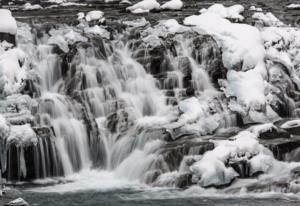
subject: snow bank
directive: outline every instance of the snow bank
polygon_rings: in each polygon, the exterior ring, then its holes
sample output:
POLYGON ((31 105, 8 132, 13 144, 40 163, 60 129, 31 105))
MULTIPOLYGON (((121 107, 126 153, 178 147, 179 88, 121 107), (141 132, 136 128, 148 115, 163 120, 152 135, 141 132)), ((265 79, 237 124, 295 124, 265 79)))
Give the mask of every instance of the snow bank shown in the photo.
POLYGON ((241 14, 243 11, 244 13, 244 7, 241 5, 234 5, 230 7, 226 7, 221 4, 215 4, 206 9, 202 9, 201 8, 200 13, 212 13, 218 15, 223 18, 234 19, 239 21, 243 21, 244 19, 244 18, 241 14))
POLYGON ((283 26, 284 24, 277 18, 271 13, 269 12, 265 14, 260 12, 257 12, 253 14, 252 18, 261 23, 265 26, 283 26))
POLYGON ((11 12, 9 10, 5 9, 0 9, 0 33, 8 33, 14 35, 17 33, 17 26, 16 21, 12 16, 11 12))
POLYGON ((144 0, 142 1, 137 3, 132 6, 126 8, 126 10, 128 10, 133 13, 148 12, 154 9, 158 9, 157 10, 160 8, 160 4, 155 0, 144 0))
POLYGON ((183 2, 180 0, 172 0, 170 1, 169 1, 163 4, 160 8, 164 10, 164 9, 173 10, 180 10, 183 6, 183 2))

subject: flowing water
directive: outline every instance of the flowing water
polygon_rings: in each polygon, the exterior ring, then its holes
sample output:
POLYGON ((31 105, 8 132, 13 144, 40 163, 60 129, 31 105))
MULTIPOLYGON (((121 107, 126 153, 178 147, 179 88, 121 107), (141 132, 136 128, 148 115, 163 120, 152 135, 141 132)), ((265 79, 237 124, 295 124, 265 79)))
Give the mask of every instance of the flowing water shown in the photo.
MULTIPOLYGON (((230 110, 230 105, 235 99, 224 95, 218 85, 218 79, 226 78, 222 61, 222 52, 214 39, 206 35, 200 36, 193 31, 184 31, 177 34, 168 33, 158 25, 145 29, 127 28, 107 38, 89 34, 84 28, 89 26, 81 22, 80 26, 69 26, 64 24, 18 23, 18 47, 27 55, 23 63, 28 71, 32 86, 27 95, 13 97, 11 98, 18 106, 16 113, 24 116, 15 124, 25 129, 21 136, 26 136, 26 125, 31 127, 37 135, 29 141, 7 143, 1 141, 1 169, 3 177, 20 191, 20 195, 33 205, 57 206, 102 205, 231 205, 299 205, 299 194, 288 187, 293 175, 285 174, 278 177, 278 182, 271 175, 264 182, 254 178, 240 178, 227 188, 202 188, 198 186, 183 185, 187 182, 177 180, 187 172, 191 162, 201 159, 204 153, 213 149, 214 145, 206 139, 223 140, 226 135, 212 136, 217 131, 239 131, 239 116, 230 110), (158 38, 150 32, 159 33, 163 38, 158 38), (23 120, 26 115, 30 116, 29 120, 23 120)), ((282 151, 274 147, 288 161, 299 161, 298 150, 282 151)), ((287 109, 296 108, 293 98, 286 97, 290 103, 287 109)), ((238 169, 246 171, 248 166, 238 165, 238 169)))

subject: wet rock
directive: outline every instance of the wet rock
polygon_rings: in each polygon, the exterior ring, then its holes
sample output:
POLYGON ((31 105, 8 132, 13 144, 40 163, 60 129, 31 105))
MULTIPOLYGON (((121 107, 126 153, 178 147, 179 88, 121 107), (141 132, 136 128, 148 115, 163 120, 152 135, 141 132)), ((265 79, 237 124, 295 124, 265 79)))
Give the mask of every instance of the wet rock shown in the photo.
POLYGON ((285 130, 278 128, 271 128, 268 130, 260 133, 259 136, 260 139, 269 140, 279 138, 290 138, 290 133, 285 130))
POLYGON ((261 138, 259 142, 271 150, 275 158, 282 161, 286 160, 286 156, 294 150, 300 147, 300 137, 294 136, 290 137, 292 138, 278 138, 270 140, 262 140, 261 138))
POLYGON ((147 172, 144 178, 144 182, 147 184, 151 184, 151 183, 155 182, 155 181, 162 173, 162 171, 160 170, 153 170, 155 171, 151 171, 147 172))
POLYGON ((250 164, 248 160, 243 159, 241 160, 232 160, 229 162, 229 166, 233 168, 239 175, 239 178, 247 178, 251 177, 251 172, 250 174, 251 169, 250 164))
POLYGON ((210 142, 206 141, 200 141, 196 139, 198 138, 185 138, 187 139, 182 139, 168 143, 162 148, 160 152, 162 155, 166 163, 168 164, 170 171, 173 171, 178 169, 185 155, 201 155, 210 150, 214 149, 214 144, 210 142))
POLYGON ((222 54, 220 49, 215 40, 211 36, 207 35, 198 35, 193 41, 193 49, 192 56, 195 58, 198 63, 202 65, 205 70, 206 70, 213 81, 217 86, 218 80, 218 79, 222 79, 226 78, 227 69, 224 67, 222 59, 222 54))
POLYGON ((0 32, 0 42, 5 41, 16 46, 16 39, 15 35, 10 34, 6 33, 4 33, 0 32))
POLYGON ((192 179, 192 174, 190 173, 183 173, 185 174, 181 174, 176 178, 175 182, 175 186, 179 188, 186 188, 192 185, 193 184, 192 179))
POLYGON ((123 109, 122 110, 118 110, 118 111, 107 116, 106 127, 113 133, 117 133, 121 132, 121 133, 126 131, 133 125, 132 116, 129 112, 123 109))

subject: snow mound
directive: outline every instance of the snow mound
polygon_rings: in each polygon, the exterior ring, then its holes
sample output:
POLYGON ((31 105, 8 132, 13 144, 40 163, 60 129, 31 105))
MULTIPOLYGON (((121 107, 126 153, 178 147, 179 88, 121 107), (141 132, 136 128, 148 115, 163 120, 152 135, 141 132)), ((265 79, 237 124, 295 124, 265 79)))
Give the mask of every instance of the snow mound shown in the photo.
POLYGON ((164 9, 171 10, 180 10, 183 6, 183 2, 180 0, 172 0, 170 1, 169 1, 163 4, 160 8, 164 10, 164 9))
POLYGON ((148 12, 154 9, 158 9, 157 10, 160 8, 160 4, 155 0, 144 0, 142 1, 137 3, 132 6, 126 8, 126 10, 127 10, 133 13, 141 13, 148 12))
POLYGON ((0 9, 0 33, 8 33, 14 35, 17 33, 17 25, 16 21, 12 16, 11 12, 9 10, 5 9, 0 9))
POLYGON ((215 4, 206 9, 202 9, 201 8, 200 13, 212 13, 218 15, 223 18, 234 19, 234 20, 243 21, 244 19, 244 18, 241 14, 243 11, 244 13, 244 7, 241 5, 235 5, 228 7, 226 7, 221 4, 215 4))

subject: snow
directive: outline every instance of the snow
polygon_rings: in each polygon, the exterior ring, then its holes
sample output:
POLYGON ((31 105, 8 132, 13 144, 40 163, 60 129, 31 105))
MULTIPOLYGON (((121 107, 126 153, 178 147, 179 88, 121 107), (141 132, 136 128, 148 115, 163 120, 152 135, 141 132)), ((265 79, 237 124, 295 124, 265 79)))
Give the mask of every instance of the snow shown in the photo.
POLYGON ((16 21, 12 16, 11 12, 9 10, 5 9, 0 9, 0 33, 8 33, 14 35, 17 33, 17 26, 16 21))
POLYGON ((281 128, 284 129, 288 129, 298 127, 300 127, 300 120, 298 119, 294 120, 288 121, 281 125, 281 128))
POLYGON ((23 6, 23 10, 34 10, 43 9, 43 7, 41 5, 37 4, 31 5, 33 4, 27 3, 26 2, 23 6))
POLYGON ((273 130, 277 130, 276 126, 272 123, 265 123, 267 124, 256 125, 249 128, 248 131, 252 132, 253 133, 257 136, 258 136, 262 133, 273 130))
POLYGON ((48 44, 51 44, 59 46, 62 51, 67 52, 69 51, 69 45, 70 45, 76 42, 86 42, 87 40, 87 38, 82 36, 81 34, 77 32, 70 29, 61 29, 59 30, 51 30, 50 32, 51 36, 47 41, 48 44))
POLYGON ((179 104, 179 110, 184 113, 180 116, 180 120, 179 121, 184 123, 193 122, 197 120, 200 116, 203 116, 203 111, 202 106, 195 96, 182 101, 179 104))
POLYGON ((184 19, 184 24, 189 25, 193 25, 202 30, 206 33, 210 34, 215 38, 222 49, 223 54, 222 57, 224 65, 228 70, 227 76, 228 86, 225 90, 228 96, 232 95, 237 97, 239 101, 245 104, 249 107, 252 105, 260 105, 265 103, 264 85, 264 81, 266 74, 266 70, 264 61, 265 55, 265 51, 259 30, 249 25, 243 24, 232 23, 228 20, 223 18, 218 14, 210 12, 206 12, 198 16, 194 15, 184 19), (243 71, 234 71, 240 69, 243 71))
POLYGON ((77 17, 78 20, 84 19, 85 15, 83 12, 79 12, 77 15, 78 19, 77 17))
POLYGON ((296 9, 300 8, 300 4, 291 4, 287 6, 287 8, 292 9, 296 9))
POLYGON ((13 125, 10 127, 10 131, 9 135, 7 139, 8 144, 12 143, 16 143, 18 145, 22 146, 28 144, 37 144, 37 138, 36 134, 31 127, 31 125, 29 124, 26 124, 22 125, 13 125))
POLYGON ((256 6, 252 6, 248 9, 251 11, 262 12, 263 11, 262 8, 254 7, 256 6))
POLYGON ((9 133, 9 126, 7 122, 6 121, 6 120, 2 114, 0 114, 0 137, 2 138, 6 138, 9 133))
POLYGON ((284 24, 276 17, 271 13, 269 12, 265 14, 260 12, 257 12, 253 14, 252 18, 263 24, 265 26, 283 26, 284 24))
POLYGON ((202 9, 201 8, 200 13, 212 13, 218 15, 223 18, 234 19, 239 21, 243 21, 244 19, 244 18, 241 14, 243 11, 244 13, 244 7, 241 5, 235 5, 228 7, 226 7, 221 4, 215 4, 206 9, 202 9))
MULTIPOLYGON (((215 142, 216 147, 211 151, 206 152, 201 159, 192 165, 190 169, 194 176, 193 178, 197 180, 200 185, 204 187, 213 186, 219 186, 228 184, 239 175, 230 167, 226 167, 226 162, 230 159, 235 159, 244 156, 247 158, 257 154, 265 154, 270 156, 270 158, 273 158, 268 150, 264 146, 260 145, 256 138, 258 137, 252 133, 247 131, 243 131, 234 137, 233 136, 233 141, 228 140, 218 141, 215 142)), ((255 165, 255 169, 259 168, 254 164, 257 162, 253 160, 253 165, 255 165)))
POLYGON ((183 6, 183 2, 180 0, 172 0, 170 1, 169 1, 163 4, 160 8, 164 10, 164 9, 173 10, 180 10, 183 6))
POLYGON ((147 13, 151 11, 147 9, 146 9, 137 8, 137 9, 131 11, 132 13, 136 14, 147 13))
POLYGON ((120 4, 126 4, 131 5, 133 3, 131 1, 127 0, 124 0, 120 1, 120 4))
POLYGON ((99 10, 93 10, 95 11, 91 11, 86 14, 85 19, 88 21, 100 21, 102 20, 104 16, 104 12, 103 12, 99 10))
POLYGON ((7 95, 13 93, 18 92, 18 90, 22 85, 23 79, 27 78, 26 77, 26 73, 25 68, 21 67, 20 66, 19 62, 23 63, 25 58, 25 55, 22 50, 15 48, 3 52, 2 55, 0 52, 0 71, 2 75, 1 80, 3 85, 2 86, 1 90, 3 90, 3 94, 7 95))
POLYGON ((85 33, 96 34, 94 35, 99 35, 104 38, 109 39, 110 37, 110 33, 108 31, 101 27, 97 25, 94 25, 96 26, 85 28, 84 31, 85 33))
POLYGON ((148 12, 154 9, 158 9, 157 10, 160 8, 160 4, 155 0, 144 0, 142 1, 137 3, 132 6, 126 8, 126 10, 128 10, 132 12, 133 13, 148 12))

